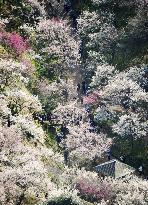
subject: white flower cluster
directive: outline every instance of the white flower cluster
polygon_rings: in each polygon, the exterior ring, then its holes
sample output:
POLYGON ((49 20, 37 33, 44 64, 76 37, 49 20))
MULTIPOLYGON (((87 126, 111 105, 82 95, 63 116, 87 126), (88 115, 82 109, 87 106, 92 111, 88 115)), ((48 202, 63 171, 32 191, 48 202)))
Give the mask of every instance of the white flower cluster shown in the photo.
POLYGON ((95 12, 84 11, 81 16, 77 19, 78 25, 78 31, 81 36, 82 34, 82 36, 87 38, 88 33, 93 33, 99 29, 101 25, 100 18, 100 16, 95 12))
POLYGON ((96 49, 94 48, 97 47, 95 46, 100 47, 100 51, 104 51, 105 50, 106 52, 108 47, 109 49, 108 43, 112 43, 116 38, 117 40, 118 35, 117 31, 114 26, 107 23, 103 23, 105 24, 100 28, 99 32, 93 33, 91 33, 88 35, 90 40, 87 45, 88 47, 96 49))
POLYGON ((53 82, 49 84, 50 83, 46 80, 40 81, 38 84, 38 89, 40 93, 40 97, 41 96, 45 98, 53 97, 53 94, 55 98, 57 97, 59 102, 65 101, 72 100, 77 97, 76 86, 75 88, 74 83, 72 79, 68 79, 67 81, 62 79, 58 79, 59 82, 53 82))
POLYGON ((57 117, 57 121, 59 121, 61 123, 72 125, 76 123, 78 121, 84 121, 86 119, 87 113, 84 108, 79 107, 76 101, 71 101, 66 104, 64 105, 59 104, 57 108, 55 109, 53 114, 57 117))
POLYGON ((144 65, 140 67, 137 67, 136 66, 129 68, 129 69, 125 74, 126 77, 133 80, 133 81, 138 82, 139 82, 141 78, 142 78, 144 74, 144 70, 146 66, 144 65))
POLYGON ((42 0, 42 4, 37 0, 23 0, 24 2, 29 4, 30 5, 34 8, 39 9, 37 10, 41 13, 39 14, 44 17, 45 15, 46 17, 46 13, 44 5, 45 6, 43 3, 43 2, 42 0))
POLYGON ((17 111, 20 113, 24 113, 24 114, 29 111, 29 113, 38 112, 42 110, 42 107, 40 101, 38 100, 38 96, 34 96, 29 93, 26 89, 22 90, 14 89, 6 92, 7 97, 6 98, 8 103, 10 107, 15 106, 17 111))
MULTIPOLYGON (((62 196, 66 193, 63 188, 59 188, 56 184, 52 183, 48 176, 49 168, 47 169, 42 161, 42 157, 50 158, 52 159, 54 152, 48 148, 48 150, 44 147, 40 146, 36 148, 28 144, 25 144, 23 140, 23 135, 22 130, 15 127, 14 125, 10 127, 0 127, 0 146, 1 154, 0 152, 1 164, 1 169, 0 176, 1 180, 0 183, 0 203, 4 204, 8 204, 10 201, 14 204, 16 200, 18 200, 22 193, 24 193, 26 197, 33 197, 36 201, 36 198, 40 205, 45 199, 45 193, 49 193, 49 201, 52 195, 52 198, 56 198, 62 196), (38 192, 40 195, 39 199, 35 197, 38 192)), ((54 160, 58 156, 54 156, 54 160)), ((69 194, 71 192, 67 192, 69 194)))
POLYGON ((8 108, 8 102, 6 100, 4 95, 0 95, 0 119, 3 120, 7 118, 9 114, 10 116, 11 112, 10 108, 8 108))
POLYGON ((125 136, 130 136, 128 137, 133 136, 136 140, 136 138, 146 136, 147 134, 148 126, 147 122, 141 122, 139 116, 138 118, 138 114, 130 113, 132 114, 126 115, 128 114, 123 115, 120 117, 118 122, 111 127, 113 127, 113 131, 124 137, 125 136))
POLYGON ((148 97, 147 95, 139 85, 131 79, 127 78, 125 75, 125 73, 120 73, 115 76, 114 77, 108 84, 104 89, 102 93, 105 99, 112 101, 115 104, 121 104, 122 102, 125 98, 129 101, 128 104, 132 103, 134 100, 134 102, 143 101, 148 101, 148 97))
POLYGON ((13 86, 15 85, 17 81, 21 81, 21 77, 22 77, 21 73, 24 73, 26 70, 26 66, 22 64, 11 59, 9 60, 4 59, 0 59, 0 83, 2 87, 2 85, 7 86, 11 86, 9 85, 13 86))
POLYGON ((127 181, 123 179, 124 180, 114 180, 112 181, 113 185, 113 190, 114 188, 116 195, 117 193, 114 204, 120 204, 122 203, 124 205, 128 204, 130 205, 134 205, 138 204, 142 205, 146 205, 148 200, 148 182, 145 180, 143 180, 135 176, 133 177, 127 181))
POLYGON ((101 100, 105 105, 98 105, 98 108, 96 110, 96 120, 101 121, 112 120, 116 118, 117 122, 113 126, 113 131, 117 133, 122 136, 130 136, 132 135, 135 139, 147 135, 147 131, 146 105, 148 101, 148 96, 146 92, 140 86, 140 81, 143 77, 145 67, 143 66, 139 68, 137 67, 131 67, 126 71, 118 73, 115 71, 114 67, 99 66, 99 71, 97 74, 98 68, 95 75, 92 80, 92 85, 100 89, 101 100), (103 78, 109 81, 100 88, 100 83, 100 82, 103 78))
POLYGON ((106 3, 108 1, 106 0, 93 0, 91 1, 95 4, 99 4, 98 5, 102 3, 106 3))
MULTIPOLYGON (((108 63, 113 58, 116 41, 118 38, 118 32, 114 25, 113 26, 113 21, 114 17, 111 12, 106 12, 98 9, 97 11, 83 11, 83 12, 80 16, 77 21, 78 23, 78 32, 82 38, 83 46, 82 54, 85 56, 85 68, 90 70, 93 71, 95 70, 97 65, 106 61, 106 59, 108 63)), ((101 3, 100 0, 99 2, 95 2, 97 3, 101 3)))
POLYGON ((116 67, 112 66, 106 64, 102 64, 104 65, 98 65, 95 74, 92 79, 91 86, 94 86, 98 88, 106 85, 110 79, 111 79, 114 74, 115 70, 115 68, 116 67))
POLYGON ((95 114, 95 119, 100 122, 104 122, 108 120, 111 120, 114 116, 115 115, 112 111, 111 113, 110 110, 105 106, 100 106, 96 109, 95 114))
POLYGON ((70 71, 74 71, 74 69, 78 67, 80 56, 79 52, 79 48, 80 42, 76 39, 78 39, 76 36, 74 37, 70 28, 67 22, 68 21, 52 19, 54 20, 44 20, 40 21, 36 28, 36 34, 35 39, 36 45, 39 49, 39 53, 42 57, 43 62, 47 57, 48 57, 51 62, 51 66, 49 63, 48 67, 49 69, 49 66, 57 72, 59 73, 60 70, 63 74, 65 69, 70 71))
POLYGON ((11 118, 13 119, 13 120, 16 124, 16 126, 20 127, 22 131, 23 132, 25 137, 34 141, 38 141, 43 144, 45 139, 45 135, 43 129, 33 121, 33 119, 27 115, 28 116, 22 116, 20 115, 16 117, 11 118))
POLYGON ((69 132, 66 139, 61 142, 61 146, 65 146, 68 148, 70 157, 73 161, 74 164, 74 160, 76 164, 77 163, 86 161, 90 161, 92 160, 96 157, 102 157, 102 156, 104 153, 110 146, 112 142, 111 139, 107 138, 106 137, 106 136, 102 134, 98 134, 91 132, 91 128, 89 124, 88 123, 84 123, 79 126, 68 126, 69 132))

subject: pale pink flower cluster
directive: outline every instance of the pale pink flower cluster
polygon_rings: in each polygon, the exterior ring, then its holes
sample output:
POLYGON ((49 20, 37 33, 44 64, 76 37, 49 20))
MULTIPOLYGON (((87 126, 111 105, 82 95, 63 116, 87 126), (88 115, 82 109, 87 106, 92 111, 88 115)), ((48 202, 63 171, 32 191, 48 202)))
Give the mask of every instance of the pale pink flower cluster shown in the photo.
POLYGON ((79 125, 81 126, 67 126, 67 127, 69 130, 69 134, 68 134, 66 139, 61 142, 61 146, 65 146, 68 148, 69 152, 69 156, 72 161, 73 159, 73 163, 79 163, 88 161, 88 162, 98 157, 98 158, 103 156, 103 155, 108 149, 111 145, 112 144, 112 140, 110 138, 106 138, 106 136, 105 135, 101 133, 99 134, 92 132, 89 123, 83 123, 79 125))
POLYGON ((39 50, 39 53, 42 58, 42 60, 44 60, 48 57, 49 57, 51 62, 51 66, 55 71, 56 72, 60 73, 60 71, 65 74, 65 70, 72 71, 78 67, 80 58, 79 49, 80 43, 77 36, 74 36, 71 29, 68 24, 69 23, 65 20, 54 20, 56 19, 46 20, 45 19, 40 21, 36 28, 36 34, 35 39, 36 37, 35 43, 39 50), (52 55, 53 59, 52 61, 51 57, 52 55))
POLYGON ((77 180, 76 187, 80 192, 80 194, 86 197, 86 198, 89 197, 90 199, 91 200, 98 201, 102 199, 107 200, 112 197, 113 194, 112 187, 111 183, 108 182, 104 180, 102 182, 98 180, 94 179, 95 180, 91 179, 87 179, 82 177, 81 179, 77 180))
POLYGON ((98 103, 100 96, 99 92, 95 91, 93 93, 89 94, 89 95, 84 97, 83 99, 83 103, 84 105, 86 104, 90 105, 89 104, 93 105, 97 103, 98 103))
POLYGON ((54 81, 51 83, 50 84, 48 80, 45 80, 39 81, 38 86, 38 90, 41 96, 45 98, 53 97, 54 96, 56 102, 56 97, 58 100, 58 102, 65 103, 70 100, 75 100, 73 99, 77 97, 76 86, 74 84, 73 79, 69 78, 68 80, 60 79, 59 77, 58 81, 60 82, 56 82, 54 81))
POLYGON ((78 106, 77 101, 71 101, 66 104, 65 102, 65 105, 59 104, 55 110, 54 110, 53 114, 57 117, 57 121, 59 121, 59 123, 63 123, 68 125, 72 125, 76 123, 76 121, 83 121, 81 122, 85 121, 86 117, 87 117, 87 113, 84 108, 78 106))
POLYGON ((0 127, 0 148, 1 152, 0 154, 1 162, 2 168, 1 166, 0 179, 0 202, 2 205, 15 204, 20 198, 23 194, 24 196, 23 201, 27 198, 33 198, 35 204, 41 204, 46 201, 45 193, 48 193, 48 200, 52 201, 62 197, 66 196, 74 200, 78 200, 77 191, 70 190, 67 185, 66 189, 58 186, 49 179, 48 174, 50 171, 53 172, 53 167, 48 166, 43 163, 42 159, 51 160, 55 161, 55 157, 58 164, 63 163, 58 160, 62 156, 57 155, 51 150, 44 147, 38 144, 38 147, 34 148, 31 144, 27 144, 23 139, 23 135, 22 131, 14 126, 8 127, 0 127), (37 192, 39 195, 39 197, 36 197, 37 192))
POLYGON ((29 147, 25 146, 22 139, 22 135, 21 131, 13 127, 8 128, 2 127, 4 128, 0 128, 0 135, 1 163, 6 166, 1 170, 0 177, 1 178, 0 189, 2 191, 2 195, 0 197, 0 201, 2 204, 6 204, 12 199, 13 203, 18 199, 21 194, 31 186, 35 188, 34 189, 41 187, 41 189, 45 187, 44 182, 44 177, 46 176, 47 172, 42 162, 39 160, 38 155, 36 155, 31 147, 29 147))

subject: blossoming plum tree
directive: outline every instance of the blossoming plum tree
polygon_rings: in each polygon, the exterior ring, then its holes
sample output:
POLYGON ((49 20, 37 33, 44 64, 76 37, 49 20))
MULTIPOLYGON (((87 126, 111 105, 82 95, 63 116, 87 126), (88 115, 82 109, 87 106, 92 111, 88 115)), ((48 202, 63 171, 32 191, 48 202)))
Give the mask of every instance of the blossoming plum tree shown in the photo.
MULTIPOLYGON (((55 81, 54 80, 51 84, 47 79, 42 80, 38 82, 37 89, 39 94, 39 98, 40 98, 43 105, 47 108, 52 110, 54 107, 56 110, 56 106, 58 106, 57 109, 61 106, 61 110, 62 108, 62 104, 64 106, 70 101, 72 101, 76 99, 77 98, 77 94, 75 85, 74 81, 70 76, 69 79, 62 79, 60 78, 55 81), (59 105, 60 103, 61 105, 59 105)), ((64 110, 64 107, 63 108, 64 110)))
POLYGON ((101 134, 97 134, 93 132, 92 133, 91 126, 87 123, 82 123, 84 124, 80 124, 80 126, 67 126, 67 127, 69 130, 69 134, 68 134, 66 139, 61 141, 61 146, 64 146, 68 148, 69 152, 69 159, 73 161, 73 163, 80 164, 85 162, 89 162, 94 160, 97 158, 101 158, 111 145, 112 144, 112 140, 111 139, 107 139, 106 136, 100 133, 101 134))
MULTIPOLYGON (((99 129, 96 133, 96 127, 92 127, 90 116, 94 110, 97 123, 98 127, 100 122, 109 122, 110 130, 121 138, 132 137, 136 140, 145 139, 147 135, 147 92, 141 84, 145 70, 144 66, 135 66, 128 68, 123 72, 115 72, 118 66, 113 66, 112 62, 116 60, 116 52, 124 47, 124 42, 126 46, 131 36, 136 36, 144 31, 144 37, 147 32, 144 26, 140 31, 140 24, 145 26, 144 13, 147 1, 138 0, 128 1, 119 1, 93 0, 96 6, 94 10, 83 11, 78 20, 78 30, 73 30, 68 20, 63 20, 65 0, 58 1, 46 0, 29 0, 13 1, 4 1, 0 9, 3 19, 0 23, 0 39, 1 47, 8 54, 0 59, 0 180, 0 204, 5 205, 20 204, 33 205, 50 204, 50 202, 61 203, 63 199, 70 199, 71 203, 81 205, 88 201, 95 205, 115 205, 119 204, 146 205, 148 201, 147 190, 147 181, 137 177, 127 179, 120 179, 100 178, 96 173, 77 168, 85 165, 88 170, 97 162, 112 145, 112 141, 107 135, 107 130, 99 129), (43 129, 44 125, 43 119, 41 124, 32 118, 37 112, 42 112, 42 105, 47 106, 50 104, 50 112, 54 107, 53 114, 56 124, 64 126, 69 130, 61 140, 60 147, 67 151, 71 167, 65 167, 63 155, 46 146, 46 134, 43 129), (88 96, 84 97, 82 105, 76 90, 76 84, 80 73, 80 44, 82 45, 81 49, 82 65, 87 75, 91 71, 92 81, 88 96), (127 19, 125 31, 117 21, 117 17, 112 8, 124 7, 129 8, 133 5, 136 10, 134 17, 122 19, 122 23, 127 19), (91 113, 86 109, 86 105, 92 106, 91 113), (36 81, 35 89, 28 83, 32 83, 36 81), (107 9, 102 10, 102 6, 111 5, 107 9), (2 22, 6 22, 6 33, 2 22), (39 97, 35 95, 30 93, 37 93, 39 97), (32 61, 27 61, 27 56, 32 61), (29 48, 26 36, 29 40, 29 48)), ((49 132, 47 137, 51 137, 49 132)))
MULTIPOLYGON (((79 53, 79 43, 78 38, 74 35, 69 26, 67 21, 65 20, 60 20, 52 19, 46 20, 44 19, 40 21, 36 27, 36 31, 35 38, 33 42, 34 46, 38 48, 38 54, 40 57, 39 61, 43 63, 43 68, 39 71, 42 72, 47 78, 53 72, 57 73, 59 75, 65 76, 65 72, 72 72, 78 67, 79 63, 80 56, 79 53)), ((40 66, 41 66, 39 62, 38 62, 40 66)))
POLYGON ((49 18, 49 16, 53 16, 60 17, 64 15, 64 6, 66 2, 65 0, 59 0, 61 1, 55 0, 42 0, 41 2, 38 0, 23 0, 24 2, 25 3, 31 6, 32 8, 33 9, 38 11, 41 17, 44 17, 49 18))
POLYGON ((101 177, 95 172, 86 171, 84 168, 79 169, 75 167, 71 168, 66 167, 64 171, 59 177, 60 181, 64 185, 69 184, 72 190, 74 186, 75 187, 79 190, 80 197, 84 198, 88 201, 92 202, 93 204, 102 205, 119 204, 123 201, 125 204, 130 203, 128 204, 133 204, 135 205, 139 203, 143 205, 147 204, 148 194, 147 189, 148 183, 147 181, 140 178, 136 176, 129 176, 125 179, 115 179, 108 177, 103 178, 101 177))
POLYGON ((76 101, 71 101, 66 104, 64 105, 58 104, 60 105, 55 109, 53 113, 57 118, 57 120, 60 122, 58 123, 62 123, 66 125, 73 125, 77 123, 77 121, 80 122, 85 122, 87 117, 87 113, 84 108, 79 107, 76 101))
POLYGON ((5 86, 9 86, 14 87, 14 85, 16 82, 17 81, 22 81, 23 77, 21 74, 22 73, 26 73, 26 66, 25 66, 22 64, 11 59, 9 60, 0 59, 0 74, 1 72, 0 77, 1 86, 2 90, 5 86))
POLYGON ((90 76, 92 76, 92 72, 96 70, 96 67, 101 63, 110 62, 114 56, 114 50, 113 48, 115 43, 118 38, 118 33, 112 22, 113 22, 113 16, 110 11, 109 13, 103 11, 99 12, 99 10, 95 10, 91 12, 89 11, 83 11, 83 12, 78 19, 78 32, 82 40, 82 44, 81 55, 82 53, 83 62, 85 66, 84 73, 90 72, 90 76), (87 72, 85 71, 87 68, 87 72))
POLYGON ((96 69, 95 74, 92 78, 91 86, 94 87, 101 88, 106 85, 107 85, 109 80, 114 76, 115 68, 116 67, 108 65, 102 64, 104 65, 98 65, 97 67, 97 71, 96 69))
POLYGON ((54 160, 58 163, 61 158, 60 154, 53 153, 53 150, 40 145, 35 148, 30 144, 26 144, 24 138, 22 130, 15 125, 10 127, 0 127, 0 149, 1 151, 0 156, 1 160, 0 161, 2 166, 0 176, 1 179, 0 184, 0 202, 4 205, 17 203, 21 203, 25 202, 30 203, 28 200, 32 198, 34 204, 40 204, 48 200, 48 201, 52 201, 64 197, 71 198, 76 201, 80 198, 77 195, 77 190, 70 190, 67 185, 66 189, 61 186, 57 186, 57 184, 53 183, 48 175, 51 170, 52 173, 53 167, 45 166, 43 159, 54 160), (49 193, 48 194, 45 199, 45 193, 49 193))
POLYGON ((26 112, 31 113, 38 112, 42 110, 42 107, 38 99, 38 97, 31 95, 26 91, 20 90, 11 90, 13 91, 8 91, 6 94, 7 98, 6 96, 8 102, 8 106, 11 110, 13 114, 24 113, 26 112))
POLYGON ((130 113, 132 114, 126 115, 126 114, 121 116, 118 121, 116 125, 115 123, 113 126, 113 131, 117 133, 123 137, 126 136, 131 136, 136 139, 140 137, 142 137, 146 136, 147 132, 147 124, 146 122, 142 122, 142 119, 140 122, 140 117, 139 119, 138 114, 130 113))

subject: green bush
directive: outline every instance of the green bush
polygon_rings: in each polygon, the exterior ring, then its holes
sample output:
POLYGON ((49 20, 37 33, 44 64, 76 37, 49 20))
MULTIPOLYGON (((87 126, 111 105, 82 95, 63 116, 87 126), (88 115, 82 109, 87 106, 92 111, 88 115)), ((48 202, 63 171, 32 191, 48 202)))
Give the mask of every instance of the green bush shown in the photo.
POLYGON ((58 199, 57 201, 52 201, 47 203, 46 205, 77 205, 79 204, 73 203, 71 198, 65 199, 60 199, 62 198, 58 199))

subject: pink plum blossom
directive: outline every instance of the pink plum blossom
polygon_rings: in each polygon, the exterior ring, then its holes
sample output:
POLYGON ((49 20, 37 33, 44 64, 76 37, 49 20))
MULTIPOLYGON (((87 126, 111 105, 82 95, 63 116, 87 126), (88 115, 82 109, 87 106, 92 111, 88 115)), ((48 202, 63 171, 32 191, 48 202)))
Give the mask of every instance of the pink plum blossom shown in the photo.
POLYGON ((28 50, 29 47, 27 41, 24 40, 23 37, 21 37, 18 33, 12 32, 14 33, 10 33, 6 34, 5 38, 5 42, 16 51, 17 54, 21 54, 27 50, 28 50))
POLYGON ((77 189, 79 190, 82 195, 87 196, 93 199, 98 200, 103 199, 108 200, 113 194, 112 187, 110 183, 105 180, 101 182, 101 181, 88 178, 82 178, 78 180, 76 184, 77 189))
POLYGON ((100 96, 98 92, 96 91, 93 92, 93 93, 89 95, 84 97, 83 100, 83 104, 96 104, 99 99, 100 96))

